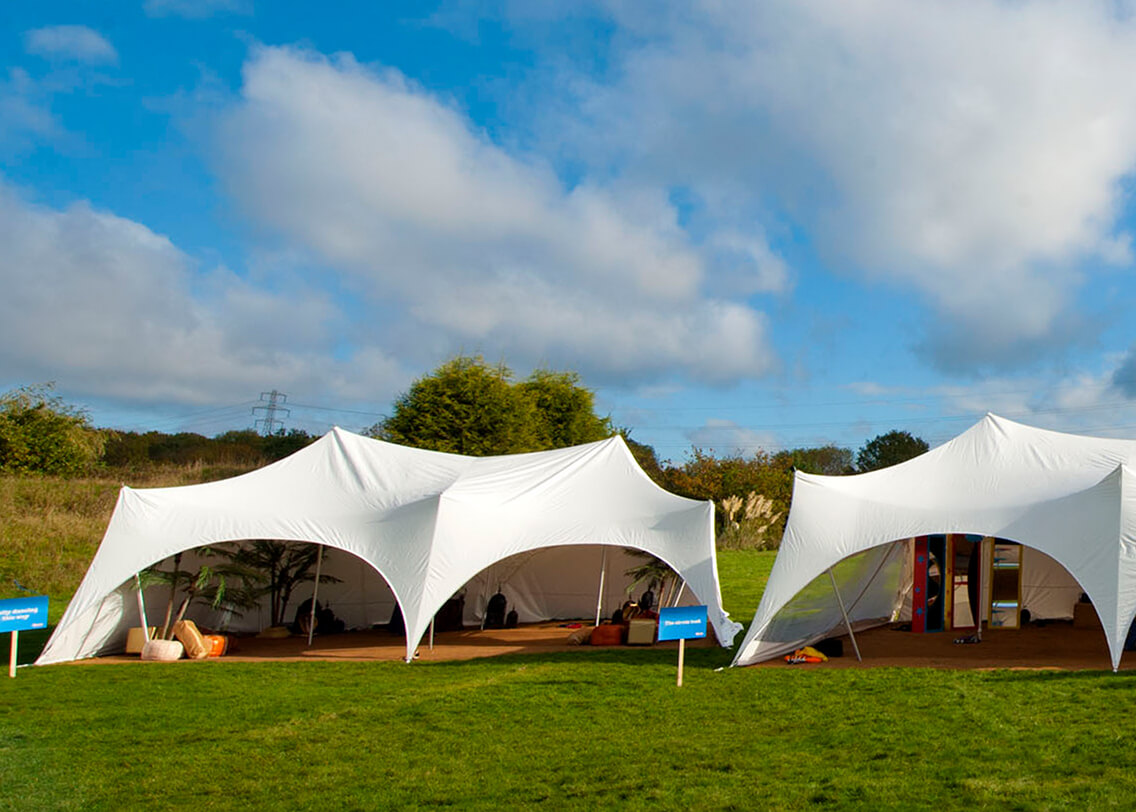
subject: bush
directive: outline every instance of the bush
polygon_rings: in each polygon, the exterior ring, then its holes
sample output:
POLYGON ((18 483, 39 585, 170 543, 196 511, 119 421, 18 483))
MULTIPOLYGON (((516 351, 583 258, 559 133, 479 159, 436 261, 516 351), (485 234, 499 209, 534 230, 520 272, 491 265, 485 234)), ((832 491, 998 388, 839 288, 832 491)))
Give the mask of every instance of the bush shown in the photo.
POLYGON ((0 396, 0 471, 12 473, 31 473, 73 475, 88 472, 100 459, 105 441, 103 433, 92 428, 86 412, 69 405, 53 393, 53 384, 40 384, 17 389, 0 396))

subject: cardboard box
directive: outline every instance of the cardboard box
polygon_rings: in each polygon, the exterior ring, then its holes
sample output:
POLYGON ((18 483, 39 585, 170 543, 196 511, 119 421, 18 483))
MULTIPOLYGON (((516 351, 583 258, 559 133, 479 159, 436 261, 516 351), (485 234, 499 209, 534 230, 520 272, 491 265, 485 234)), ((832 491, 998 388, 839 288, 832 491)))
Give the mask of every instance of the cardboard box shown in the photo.
MULTIPOLYGON (((126 653, 131 654, 140 654, 145 641, 142 627, 134 627, 129 629, 126 644, 126 653)), ((149 627, 149 635, 151 639, 155 637, 158 631, 157 627, 149 627)))
POLYGON ((627 640, 627 645, 652 645, 655 641, 657 622, 653 619, 632 619, 629 623, 628 627, 627 640))

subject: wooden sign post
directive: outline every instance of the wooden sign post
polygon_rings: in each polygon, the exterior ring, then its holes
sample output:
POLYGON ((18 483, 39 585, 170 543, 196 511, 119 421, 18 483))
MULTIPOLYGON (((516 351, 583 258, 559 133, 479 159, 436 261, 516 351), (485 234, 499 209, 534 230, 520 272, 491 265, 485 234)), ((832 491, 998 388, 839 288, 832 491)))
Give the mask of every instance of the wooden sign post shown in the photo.
POLYGON ((11 632, 10 647, 9 678, 14 678, 16 674, 18 643, 18 631, 47 628, 48 604, 48 596, 35 596, 33 597, 0 600, 0 632, 11 632))
POLYGON ((705 638, 707 633, 707 607, 703 605, 665 608, 660 609, 659 616, 658 638, 659 642, 667 640, 679 640, 677 686, 682 687, 685 652, 685 640, 705 638))

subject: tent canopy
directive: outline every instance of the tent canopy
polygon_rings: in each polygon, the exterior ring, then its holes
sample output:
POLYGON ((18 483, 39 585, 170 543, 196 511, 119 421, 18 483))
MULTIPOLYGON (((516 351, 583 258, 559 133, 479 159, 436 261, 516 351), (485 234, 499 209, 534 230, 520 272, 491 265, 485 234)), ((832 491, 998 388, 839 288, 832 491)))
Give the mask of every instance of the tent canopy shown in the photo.
MULTIPOLYGON (((232 479, 192 486, 139 490, 123 487, 103 540, 77 592, 37 663, 44 664, 82 658, 121 648, 128 627, 139 623, 128 596, 134 574, 175 554, 205 545, 263 539, 312 542, 349 553, 381 575, 400 607, 406 627, 408 660, 440 607, 467 582, 497 562, 547 548, 597 545, 623 547, 648 552, 669 564, 705 604, 719 640, 728 646, 741 628, 722 611, 714 546, 713 503, 680 498, 658 487, 641 470, 621 437, 564 449, 526 454, 477 458, 409 448, 367 438, 336 428, 313 444, 274 464, 232 479)), ((598 580, 599 562, 594 554, 584 564, 598 580)))
POLYGON ((911 460, 879 471, 843 477, 797 474, 784 537, 760 605, 733 663, 745 665, 773 657, 804 641, 820 639, 842 620, 826 571, 832 566, 841 595, 854 606, 850 620, 867 622, 890 614, 905 561, 895 553, 897 540, 939 533, 966 533, 1012 540, 1041 552, 1064 568, 1090 597, 1102 622, 1115 669, 1136 607, 1136 441, 1085 437, 1030 427, 991 414, 952 441, 911 460), (818 588, 823 573, 827 591, 818 588))

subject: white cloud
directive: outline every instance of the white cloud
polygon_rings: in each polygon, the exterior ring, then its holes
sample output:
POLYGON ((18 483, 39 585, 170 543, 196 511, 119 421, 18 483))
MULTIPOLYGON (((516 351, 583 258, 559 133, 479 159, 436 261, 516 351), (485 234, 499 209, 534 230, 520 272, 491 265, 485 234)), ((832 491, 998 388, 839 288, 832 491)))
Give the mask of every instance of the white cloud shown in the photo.
POLYGON ((740 426, 732 421, 720 419, 709 419, 701 426, 686 433, 693 446, 707 453, 723 456, 738 454, 751 457, 756 451, 780 448, 775 434, 767 432, 761 432, 740 426))
POLYGON ((11 153, 25 152, 44 140, 57 140, 64 131, 56 116, 50 110, 47 100, 51 95, 23 69, 11 68, 6 81, 0 81, 0 150, 11 153))
POLYGON ((25 33, 25 47, 28 53, 50 59, 58 59, 88 63, 116 63, 118 59, 117 51, 109 41, 95 30, 83 25, 57 25, 34 29, 25 33))
MULTIPOLYGON (((631 184, 601 186, 587 181, 568 191, 543 161, 506 152, 475 129, 459 111, 411 84, 397 72, 364 68, 347 55, 332 59, 291 48, 258 48, 245 66, 242 98, 225 119, 219 138, 222 170, 231 193, 251 216, 335 267, 349 270, 377 302, 396 302, 406 316, 401 331, 457 349, 477 349, 519 365, 543 363, 571 365, 592 380, 641 379, 677 370, 691 378, 718 382, 762 374, 773 364, 761 313, 707 292, 708 259, 678 224, 676 211, 660 190, 631 184)), ((759 267, 760 287, 779 288, 786 271, 775 256, 755 240, 723 243, 759 267)))
POLYGON ((143 7, 146 14, 152 17, 176 16, 191 19, 203 19, 218 14, 227 13, 252 14, 252 0, 145 0, 143 7))
POLYGON ((712 206, 723 188, 747 198, 749 205, 718 208, 716 215, 763 222, 771 205, 807 229, 824 257, 836 267, 854 267, 862 278, 914 289, 955 329, 930 332, 928 352, 942 366, 1013 363, 1036 357, 1092 326, 1069 321, 1071 298, 1086 283, 1085 265, 1131 262, 1130 236, 1119 223, 1126 202, 1122 185, 1136 164, 1136 22, 1105 2, 971 2, 880 0, 870 3, 715 0, 698 4, 608 4, 619 29, 611 74, 589 83, 576 80, 585 123, 554 120, 555 138, 592 166, 618 165, 627 174, 690 187, 712 206))
POLYGON ((274 279, 271 288, 237 277, 222 268, 199 277, 189 259, 169 241, 142 225, 79 202, 61 211, 30 204, 6 184, 0 184, 0 365, 0 379, 18 383, 43 380, 64 380, 68 390, 135 403, 208 403, 240 401, 267 387, 353 396, 369 386, 368 397, 379 399, 393 394, 407 380, 404 372, 371 345, 363 344, 353 358, 329 362, 342 314, 326 296, 285 279, 274 279))

